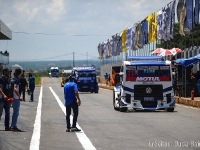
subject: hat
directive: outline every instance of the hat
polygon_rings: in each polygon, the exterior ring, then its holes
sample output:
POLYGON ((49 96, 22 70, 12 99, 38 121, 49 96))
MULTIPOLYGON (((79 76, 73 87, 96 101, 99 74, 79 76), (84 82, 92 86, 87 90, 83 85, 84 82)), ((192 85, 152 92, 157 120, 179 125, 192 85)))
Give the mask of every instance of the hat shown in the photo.
POLYGON ((4 72, 8 72, 11 71, 7 68, 4 68, 3 71, 4 72))

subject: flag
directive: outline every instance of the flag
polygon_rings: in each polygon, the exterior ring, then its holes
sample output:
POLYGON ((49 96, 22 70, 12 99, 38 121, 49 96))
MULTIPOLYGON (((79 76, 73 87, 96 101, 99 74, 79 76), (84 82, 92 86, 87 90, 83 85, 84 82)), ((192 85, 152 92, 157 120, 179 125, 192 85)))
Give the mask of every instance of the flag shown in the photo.
POLYGON ((141 31, 141 23, 138 23, 136 29, 136 35, 137 33, 136 40, 136 48, 139 49, 143 47, 143 41, 141 31))
POLYGON ((186 15, 185 0, 179 0, 177 6, 177 17, 179 24, 179 34, 183 36, 185 36, 184 29, 184 24, 186 16, 186 15))
POLYGON ((132 43, 132 28, 134 27, 129 27, 126 31, 126 42, 125 43, 126 49, 131 49, 132 43))
POLYGON ((144 19, 141 23, 141 33, 143 41, 143 44, 148 44, 148 23, 146 19, 144 19))
POLYGON ((126 52, 126 44, 125 46, 126 38, 126 31, 128 29, 125 29, 124 31, 123 29, 122 36, 122 52, 126 52))
POLYGON ((163 31, 162 28, 162 10, 160 10, 158 11, 157 20, 158 23, 157 28, 157 39, 161 40, 162 38, 163 31))
POLYGON ((138 45, 136 45, 137 33, 136 35, 137 30, 136 32, 137 23, 136 22, 133 26, 132 33, 132 50, 137 50, 136 46, 138 45))
POLYGON ((199 24, 199 9, 200 3, 199 5, 199 0, 195 0, 195 4, 194 13, 194 22, 197 27, 199 24))
POLYGON ((102 59, 102 53, 103 55, 102 51, 103 52, 102 50, 102 46, 100 42, 98 46, 99 59, 102 59))
POLYGON ((156 19, 158 15, 158 13, 154 13, 153 16, 154 14, 154 19, 152 23, 153 24, 152 27, 152 42, 155 42, 157 39, 157 29, 158 21, 156 19))
POLYGON ((174 0, 171 5, 170 10, 171 8, 171 25, 170 34, 170 38, 173 39, 174 37, 174 30, 175 16, 175 0, 174 0))
POLYGON ((186 26, 187 24, 186 28, 187 28, 191 31, 193 28, 193 0, 186 0, 186 23, 187 21, 186 26))
POLYGON ((152 38, 153 33, 153 29, 154 15, 152 14, 150 15, 145 19, 148 21, 149 25, 149 30, 148 35, 149 43, 151 43, 153 39, 152 38))

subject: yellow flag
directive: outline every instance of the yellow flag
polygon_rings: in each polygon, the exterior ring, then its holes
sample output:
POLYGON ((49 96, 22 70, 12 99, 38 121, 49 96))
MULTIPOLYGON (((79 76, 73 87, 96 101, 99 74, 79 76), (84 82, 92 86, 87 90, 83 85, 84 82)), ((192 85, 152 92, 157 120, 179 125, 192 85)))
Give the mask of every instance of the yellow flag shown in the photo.
POLYGON ((126 52, 126 47, 125 43, 127 39, 126 36, 126 31, 128 29, 125 29, 124 31, 123 29, 122 36, 122 52, 126 52))
POLYGON ((149 25, 149 29, 148 33, 149 43, 153 42, 152 41, 152 33, 153 35, 152 31, 153 33, 152 29, 153 23, 152 25, 154 18, 153 14, 149 15, 146 19, 148 21, 149 25))
POLYGON ((157 39, 157 31, 158 21, 157 20, 158 12, 155 12, 157 13, 153 14, 154 18, 152 25, 152 42, 155 42, 157 39))

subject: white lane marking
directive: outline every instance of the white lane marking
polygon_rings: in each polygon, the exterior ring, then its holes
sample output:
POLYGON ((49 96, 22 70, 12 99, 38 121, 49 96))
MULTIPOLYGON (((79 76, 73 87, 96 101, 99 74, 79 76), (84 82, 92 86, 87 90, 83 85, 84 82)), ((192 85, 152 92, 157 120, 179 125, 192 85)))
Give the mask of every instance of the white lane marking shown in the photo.
POLYGON ((33 150, 39 150, 40 140, 41 124, 41 118, 42 102, 42 94, 43 88, 41 85, 40 92, 38 103, 36 115, 34 126, 33 132, 30 144, 30 148, 28 149, 33 150))
POLYGON ((186 106, 181 104, 177 104, 175 105, 182 106, 183 107, 192 109, 196 110, 200 110, 199 108, 197 108, 190 106, 186 106))
MULTIPOLYGON (((77 126, 80 130, 81 128, 81 132, 75 132, 80 142, 85 150, 96 150, 96 149, 91 142, 84 132, 82 128, 80 127, 78 123, 77 122, 77 126)), ((52 92, 58 103, 65 115, 66 115, 66 110, 64 105, 57 95, 56 94, 51 87, 49 87, 51 92, 52 92)), ((72 122, 73 117, 71 115, 70 120, 72 122)), ((64 95, 63 93, 63 97, 64 99, 64 95)))

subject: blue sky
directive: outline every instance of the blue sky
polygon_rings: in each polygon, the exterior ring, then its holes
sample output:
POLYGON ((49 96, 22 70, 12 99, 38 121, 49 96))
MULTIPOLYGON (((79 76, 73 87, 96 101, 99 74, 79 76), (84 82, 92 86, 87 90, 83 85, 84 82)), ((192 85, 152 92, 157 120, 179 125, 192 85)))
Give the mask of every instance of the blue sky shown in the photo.
POLYGON ((33 0, 0 0, 0 19, 12 30, 12 40, 0 40, 0 51, 4 51, 7 50, 10 54, 9 61, 25 61, 58 60, 72 60, 74 51, 75 55, 75 60, 97 59, 99 55, 97 49, 98 44, 106 40, 115 34, 120 32, 127 27, 131 26, 135 23, 142 20, 152 13, 157 11, 173 0, 33 0))

